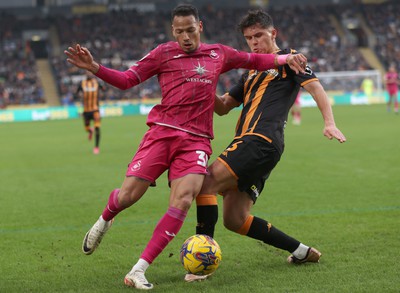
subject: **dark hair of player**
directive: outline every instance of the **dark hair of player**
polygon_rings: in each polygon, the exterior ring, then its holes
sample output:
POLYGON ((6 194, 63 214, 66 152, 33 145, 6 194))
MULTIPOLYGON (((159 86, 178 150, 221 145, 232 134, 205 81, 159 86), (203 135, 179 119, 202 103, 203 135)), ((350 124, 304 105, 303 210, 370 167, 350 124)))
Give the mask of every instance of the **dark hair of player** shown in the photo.
POLYGON ((238 26, 238 28, 243 34, 243 30, 247 28, 258 24, 259 25, 263 28, 269 28, 274 26, 273 23, 272 17, 267 13, 261 10, 251 10, 243 17, 238 26))
POLYGON ((197 8, 190 4, 180 4, 172 11, 171 15, 173 20, 175 16, 188 16, 193 15, 198 22, 199 18, 199 14, 197 8))

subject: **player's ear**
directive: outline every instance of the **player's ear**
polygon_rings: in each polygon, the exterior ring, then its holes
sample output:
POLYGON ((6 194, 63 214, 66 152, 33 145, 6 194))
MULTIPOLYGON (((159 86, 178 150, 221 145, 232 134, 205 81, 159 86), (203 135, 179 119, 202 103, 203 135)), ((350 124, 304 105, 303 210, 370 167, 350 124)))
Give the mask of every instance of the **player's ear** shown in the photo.
POLYGON ((174 38, 176 38, 175 33, 174 27, 175 26, 171 25, 171 32, 174 38))
POLYGON ((275 38, 277 37, 278 33, 277 29, 273 28, 271 31, 272 36, 275 38))
POLYGON ((199 32, 203 32, 203 25, 202 21, 199 21, 199 32))

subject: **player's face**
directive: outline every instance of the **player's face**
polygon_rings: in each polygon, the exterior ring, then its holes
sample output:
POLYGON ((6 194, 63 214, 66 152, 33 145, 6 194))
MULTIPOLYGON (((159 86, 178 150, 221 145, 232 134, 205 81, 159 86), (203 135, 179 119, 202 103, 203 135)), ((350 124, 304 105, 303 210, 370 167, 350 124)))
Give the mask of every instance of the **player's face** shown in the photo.
POLYGON ((257 53, 272 53, 278 50, 275 39, 276 39, 277 31, 273 27, 269 28, 262 28, 259 24, 243 29, 243 35, 245 38, 248 45, 252 52, 257 53))
POLYGON ((196 21, 196 18, 192 15, 188 16, 175 16, 172 23, 172 31, 173 35, 177 41, 182 50, 188 53, 195 51, 199 47, 200 41, 200 34, 203 30, 202 23, 201 21, 196 21))

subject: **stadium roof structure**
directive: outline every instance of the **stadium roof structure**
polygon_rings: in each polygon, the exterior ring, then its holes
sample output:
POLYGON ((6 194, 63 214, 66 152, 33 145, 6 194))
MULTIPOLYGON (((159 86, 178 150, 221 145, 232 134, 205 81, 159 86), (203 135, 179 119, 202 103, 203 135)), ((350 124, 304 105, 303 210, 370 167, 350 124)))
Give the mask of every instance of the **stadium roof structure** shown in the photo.
MULTIPOLYGON (((211 4, 217 7, 225 7, 228 1, 220 0, 188 0, 184 1, 180 0, 16 0, 10 1, 4 0, 0 0, 0 9, 12 8, 43 7, 65 6, 84 5, 107 5, 105 6, 113 5, 126 6, 150 4, 163 7, 176 5, 183 2, 193 2, 197 6, 201 6, 211 4)), ((271 6, 282 6, 280 7, 288 6, 299 5, 299 0, 229 0, 229 6, 249 6, 249 5, 266 7, 271 6)), ((319 5, 352 3, 354 0, 301 0, 301 5, 308 4, 319 5)), ((368 2, 384 2, 388 0, 368 0, 368 2)))

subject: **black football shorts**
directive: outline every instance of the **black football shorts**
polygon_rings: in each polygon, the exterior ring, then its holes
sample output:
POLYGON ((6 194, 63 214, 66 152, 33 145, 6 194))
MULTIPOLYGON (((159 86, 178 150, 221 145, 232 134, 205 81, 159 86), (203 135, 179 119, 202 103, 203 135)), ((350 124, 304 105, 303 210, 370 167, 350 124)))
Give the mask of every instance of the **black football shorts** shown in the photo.
POLYGON ((225 162, 238 179, 238 189, 243 192, 247 192, 255 203, 257 199, 264 187, 265 182, 273 169, 280 160, 281 155, 274 146, 259 136, 252 135, 248 135, 241 138, 233 140, 225 150, 220 154, 219 158, 225 162))
POLYGON ((84 121, 85 125, 89 125, 91 120, 97 121, 95 120, 100 120, 100 115, 99 111, 91 111, 89 112, 83 112, 84 121))

